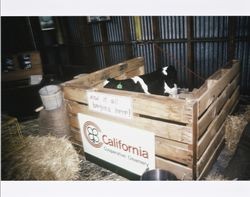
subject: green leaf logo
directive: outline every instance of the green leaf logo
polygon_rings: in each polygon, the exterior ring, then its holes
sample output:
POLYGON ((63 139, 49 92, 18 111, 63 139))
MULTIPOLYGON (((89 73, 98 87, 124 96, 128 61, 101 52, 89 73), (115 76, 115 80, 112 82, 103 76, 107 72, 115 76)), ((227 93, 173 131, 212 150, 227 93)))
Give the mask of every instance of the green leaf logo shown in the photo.
POLYGON ((117 86, 117 89, 122 89, 123 87, 121 83, 120 82, 117 86))

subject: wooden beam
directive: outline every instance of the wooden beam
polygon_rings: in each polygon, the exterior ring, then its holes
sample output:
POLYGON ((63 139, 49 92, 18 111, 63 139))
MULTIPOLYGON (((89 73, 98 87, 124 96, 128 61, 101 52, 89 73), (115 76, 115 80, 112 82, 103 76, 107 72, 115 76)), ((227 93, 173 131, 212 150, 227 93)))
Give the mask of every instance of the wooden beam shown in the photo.
MULTIPOLYGON (((153 28, 154 41, 155 40, 159 40, 160 38, 159 23, 159 16, 152 16, 153 28)), ((158 47, 155 45, 159 45, 155 42, 154 43, 154 48, 155 58, 156 68, 161 68, 161 64, 159 63, 161 63, 160 59, 161 55, 160 55, 158 47)))
POLYGON ((132 39, 131 38, 131 34, 129 22, 129 17, 127 16, 126 16, 122 17, 123 24, 122 22, 123 27, 124 37, 126 52, 126 57, 127 59, 131 59, 133 55, 132 48, 132 43, 130 43, 132 39))
MULTIPOLYGON (((104 45, 102 44, 104 55, 105 63, 103 64, 107 66, 111 64, 110 53, 109 45, 104 45)), ((108 43, 108 35, 107 30, 106 23, 102 22, 104 23, 100 23, 101 33, 102 39, 102 43, 108 43)))
POLYGON ((187 75, 188 83, 188 87, 190 90, 191 91, 194 87, 194 76, 190 70, 194 72, 194 51, 192 39, 193 39, 193 16, 187 16, 187 49, 188 67, 187 75))
MULTIPOLYGON (((185 102, 185 100, 177 99, 156 95, 146 95, 142 93, 133 92, 116 90, 114 89, 103 88, 95 91, 102 93, 118 95, 119 96, 125 96, 133 98, 133 112, 137 114, 141 114, 145 116, 149 116, 152 118, 158 118, 165 119, 171 121, 187 124, 193 121, 190 115, 192 108, 191 104, 185 102)), ((86 95, 87 90, 83 88, 72 87, 68 86, 63 86, 64 96, 65 99, 76 101, 82 103, 88 104, 87 96, 86 95)))
MULTIPOLYGON (((208 88, 198 99, 198 115, 199 117, 202 113, 203 114, 210 104, 214 102, 214 101, 221 93, 224 89, 234 78, 239 72, 240 66, 238 61, 233 61, 232 63, 232 67, 227 69, 222 69, 220 72, 222 73, 221 77, 218 81, 217 83, 216 83, 212 86, 208 87, 208 88)), ((230 62, 229 64, 231 64, 230 62)))
POLYGON ((126 61, 120 63, 106 68, 101 70, 99 70, 79 78, 69 81, 65 82, 64 85, 82 87, 87 87, 89 88, 94 86, 100 83, 108 78, 113 78, 118 77, 124 73, 125 72, 133 71, 134 70, 144 66, 144 58, 140 57, 139 57, 126 61))
POLYGON ((227 49, 228 55, 228 61, 234 59, 235 55, 236 44, 235 43, 236 26, 236 17, 234 16, 229 16, 228 21, 228 51, 227 49))
POLYGON ((193 159, 193 163, 192 167, 193 171, 193 179, 196 180, 197 176, 197 139, 198 141, 197 132, 197 131, 198 113, 197 115, 198 108, 197 103, 196 101, 193 106, 192 122, 193 136, 192 135, 193 139, 192 138, 193 142, 193 153, 192 155, 193 159))

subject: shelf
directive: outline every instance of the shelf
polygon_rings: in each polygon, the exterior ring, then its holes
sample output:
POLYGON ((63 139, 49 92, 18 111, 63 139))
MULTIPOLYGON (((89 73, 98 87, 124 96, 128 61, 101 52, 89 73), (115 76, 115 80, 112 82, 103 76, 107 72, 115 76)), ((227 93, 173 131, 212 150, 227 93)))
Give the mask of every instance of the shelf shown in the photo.
POLYGON ((30 77, 32 75, 42 75, 43 73, 43 71, 40 56, 39 52, 35 52, 37 51, 33 52, 26 52, 30 54, 31 60, 32 68, 28 69, 29 70, 21 69, 19 66, 17 62, 17 56, 18 55, 14 56, 15 69, 16 70, 5 73, 2 73, 2 74, 1 78, 2 82, 12 81, 26 79, 30 77))

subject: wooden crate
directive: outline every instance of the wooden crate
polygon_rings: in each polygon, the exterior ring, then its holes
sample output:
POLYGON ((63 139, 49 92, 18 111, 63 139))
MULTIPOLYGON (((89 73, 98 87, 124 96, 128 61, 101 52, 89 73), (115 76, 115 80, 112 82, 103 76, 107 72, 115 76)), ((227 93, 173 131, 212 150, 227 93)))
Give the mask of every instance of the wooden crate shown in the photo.
POLYGON ((78 112, 123 124, 131 125, 137 128, 145 129, 155 133, 156 168, 169 170, 176 174, 179 179, 190 180, 201 179, 208 171, 223 146, 225 129, 224 124, 227 115, 233 110, 237 103, 239 95, 239 62, 235 60, 230 62, 207 79, 199 89, 195 89, 187 94, 181 94, 176 98, 154 95, 147 95, 140 93, 102 88, 102 83, 105 79, 110 78, 125 79, 136 75, 140 75, 144 73, 144 60, 141 56, 106 68, 62 84, 65 99, 72 129, 73 142, 82 145, 77 116, 78 112), (127 120, 111 117, 95 112, 89 110, 86 91, 90 89, 97 92, 119 95, 133 98, 133 120, 127 120))

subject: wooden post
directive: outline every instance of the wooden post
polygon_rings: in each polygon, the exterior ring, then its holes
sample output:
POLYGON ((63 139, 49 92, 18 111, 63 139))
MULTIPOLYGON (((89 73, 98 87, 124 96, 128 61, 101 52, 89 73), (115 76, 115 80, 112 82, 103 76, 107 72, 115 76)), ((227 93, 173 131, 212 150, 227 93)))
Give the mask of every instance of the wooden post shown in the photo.
POLYGON ((191 91, 194 87, 194 77, 191 71, 194 71, 194 49, 192 41, 193 37, 193 16, 187 16, 187 51, 188 65, 187 65, 189 69, 187 70, 188 86, 189 90, 191 91))
POLYGON ((83 26, 83 37, 85 38, 84 40, 84 44, 87 45, 86 50, 88 51, 86 51, 89 56, 89 58, 87 58, 87 64, 90 65, 95 65, 95 68, 92 70, 94 70, 98 69, 97 56, 97 55, 95 51, 95 47, 89 46, 90 45, 94 42, 93 39, 94 41, 93 36, 93 34, 91 30, 91 26, 89 25, 87 21, 87 17, 84 17, 82 22, 83 26))
POLYGON ((154 44, 154 50, 155 56, 156 68, 160 68, 161 67, 160 62, 161 64, 160 57, 161 57, 159 51, 159 50, 156 45, 157 45, 157 42, 159 39, 160 39, 159 24, 159 16, 153 16, 152 19, 153 23, 153 27, 154 41, 155 41, 154 44))
POLYGON ((193 105, 193 109, 192 122, 192 127, 193 135, 192 133, 193 139, 193 167, 192 165, 193 172, 193 179, 196 180, 197 176, 197 144, 198 138, 197 133, 197 129, 198 115, 197 110, 198 108, 197 103, 196 101, 193 105))
POLYGON ((107 66, 111 64, 110 59, 110 52, 108 42, 108 37, 106 24, 105 22, 101 22, 100 25, 101 29, 102 41, 102 45, 104 53, 105 62, 104 66, 105 65, 107 66))
POLYGON ((234 59, 235 55, 235 45, 236 47, 235 43, 236 23, 236 17, 234 16, 229 16, 228 23, 228 51, 227 49, 228 55, 228 61, 230 61, 230 60, 234 59))
POLYGON ((121 19, 123 19, 123 25, 124 37, 126 52, 126 58, 128 59, 132 58, 133 55, 132 50, 132 46, 130 42, 131 42, 131 36, 130 32, 129 17, 127 16, 125 16, 121 19))

